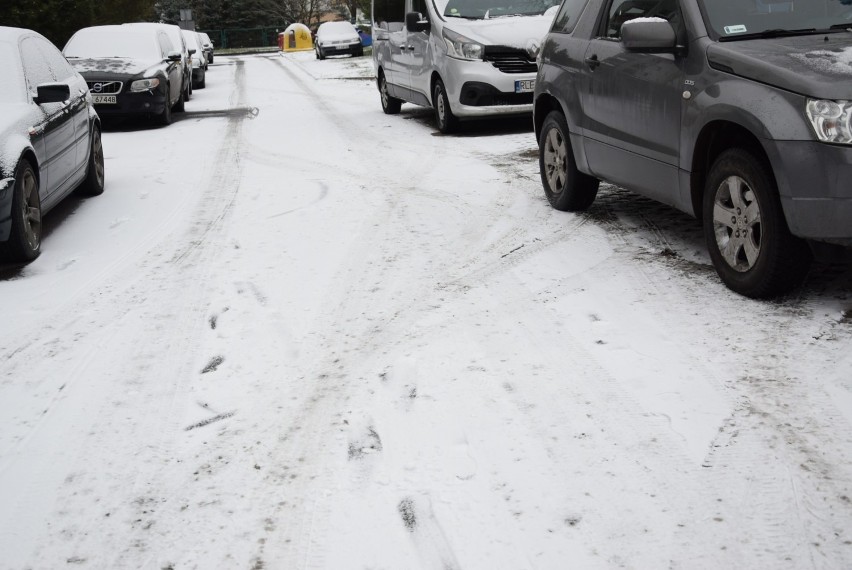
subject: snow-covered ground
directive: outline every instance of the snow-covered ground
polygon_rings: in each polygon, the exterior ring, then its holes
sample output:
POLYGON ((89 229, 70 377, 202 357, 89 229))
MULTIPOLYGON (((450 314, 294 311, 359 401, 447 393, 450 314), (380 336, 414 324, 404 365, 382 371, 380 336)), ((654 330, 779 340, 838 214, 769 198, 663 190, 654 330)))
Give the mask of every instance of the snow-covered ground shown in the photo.
POLYGON ((747 300, 724 289, 712 270, 694 219, 608 185, 589 212, 576 215, 553 211, 542 194, 530 119, 467 125, 459 136, 438 136, 429 111, 406 105, 399 117, 382 114, 368 58, 317 60, 312 53, 219 58, 177 122, 166 129, 124 124, 104 133, 108 189, 101 197, 69 200, 47 216, 43 255, 29 266, 0 268, 0 569, 78 568, 399 569, 847 569, 852 565, 852 270, 818 266, 799 293, 770 303, 747 300))

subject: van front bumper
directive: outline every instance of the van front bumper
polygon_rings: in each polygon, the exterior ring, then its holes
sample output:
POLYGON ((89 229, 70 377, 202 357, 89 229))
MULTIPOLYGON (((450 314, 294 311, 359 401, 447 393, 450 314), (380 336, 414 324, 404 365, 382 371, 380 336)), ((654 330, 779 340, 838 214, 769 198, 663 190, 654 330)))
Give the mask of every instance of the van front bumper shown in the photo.
POLYGON ((773 162, 784 212, 791 231, 794 235, 804 238, 852 246, 852 156, 852 147, 843 145, 833 145, 812 141, 774 141, 776 158, 773 162))
POLYGON ((480 117, 496 115, 515 115, 531 113, 533 108, 533 89, 520 93, 516 93, 516 82, 525 82, 533 87, 537 73, 503 73, 488 61, 469 61, 446 57, 446 66, 444 81, 453 114, 459 117, 480 117))

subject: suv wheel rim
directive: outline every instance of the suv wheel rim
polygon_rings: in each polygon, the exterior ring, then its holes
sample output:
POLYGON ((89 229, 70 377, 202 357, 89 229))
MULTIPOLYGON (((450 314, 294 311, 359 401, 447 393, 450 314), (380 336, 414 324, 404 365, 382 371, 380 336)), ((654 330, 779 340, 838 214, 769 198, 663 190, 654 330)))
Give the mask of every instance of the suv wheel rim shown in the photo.
POLYGON ((443 94, 443 91, 439 85, 436 89, 436 99, 437 107, 436 107, 438 118, 441 124, 443 124, 445 120, 445 106, 443 94))
POLYGON ((32 250, 37 250, 39 246, 41 229, 41 213, 39 203, 37 186, 34 174, 30 170, 26 170, 23 179, 23 194, 22 198, 23 218, 23 224, 27 242, 32 250))
POLYGON ((714 232, 718 249, 726 263, 737 272, 745 272, 753 268, 760 255, 762 239, 761 215, 758 201, 754 192, 745 180, 738 176, 729 176, 718 187, 715 194, 713 216, 714 232))
POLYGON ((566 162, 567 150, 564 138, 558 129, 552 128, 549 132, 545 140, 544 149, 544 163, 545 173, 550 189, 553 194, 559 194, 563 190, 566 178, 567 166, 566 162))

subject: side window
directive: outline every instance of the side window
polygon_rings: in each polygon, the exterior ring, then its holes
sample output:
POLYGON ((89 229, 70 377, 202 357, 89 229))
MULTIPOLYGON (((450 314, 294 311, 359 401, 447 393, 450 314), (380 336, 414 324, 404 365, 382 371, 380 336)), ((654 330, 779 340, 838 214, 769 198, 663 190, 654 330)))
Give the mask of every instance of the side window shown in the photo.
POLYGON ((605 37, 619 40, 621 36, 621 27, 625 22, 637 18, 661 18, 670 22, 679 38, 682 25, 682 20, 677 0, 612 0, 608 14, 605 37))
POLYGON ((38 38, 34 37, 27 37, 21 41, 21 56, 28 89, 33 94, 35 94, 37 86, 46 83, 52 83, 56 81, 45 57, 38 45, 38 38))
POLYGON ((164 32, 158 32, 157 37, 163 59, 166 59, 171 51, 175 51, 172 46, 171 42, 167 36, 164 32))
POLYGON ((402 30, 404 22, 405 0, 374 0, 373 16, 376 27, 382 29, 393 32, 402 30))
POLYGON ((564 0, 554 21, 553 28, 553 32, 571 33, 574 29, 581 14, 588 0, 564 0))
POLYGON ((427 0, 412 0, 411 7, 412 5, 411 11, 421 13, 421 20, 428 20, 428 9, 426 3, 427 0))

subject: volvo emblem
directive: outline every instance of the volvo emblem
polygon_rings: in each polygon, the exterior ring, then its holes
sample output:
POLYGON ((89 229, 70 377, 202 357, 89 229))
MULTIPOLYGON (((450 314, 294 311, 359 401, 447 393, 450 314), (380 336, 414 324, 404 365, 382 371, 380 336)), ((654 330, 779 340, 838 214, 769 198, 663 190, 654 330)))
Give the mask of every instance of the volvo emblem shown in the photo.
POLYGON ((97 92, 95 93, 100 93, 103 87, 103 84, 101 83, 94 83, 92 87, 92 91, 97 92))

